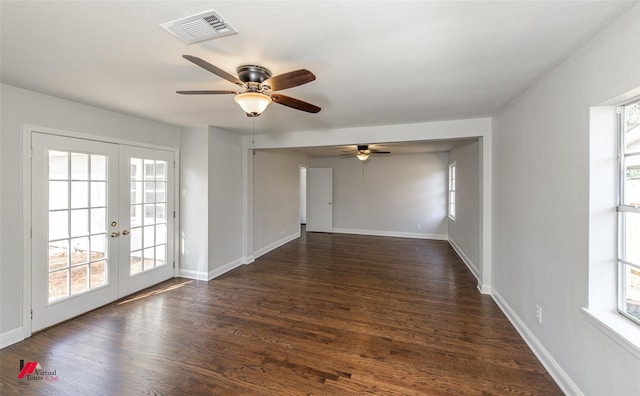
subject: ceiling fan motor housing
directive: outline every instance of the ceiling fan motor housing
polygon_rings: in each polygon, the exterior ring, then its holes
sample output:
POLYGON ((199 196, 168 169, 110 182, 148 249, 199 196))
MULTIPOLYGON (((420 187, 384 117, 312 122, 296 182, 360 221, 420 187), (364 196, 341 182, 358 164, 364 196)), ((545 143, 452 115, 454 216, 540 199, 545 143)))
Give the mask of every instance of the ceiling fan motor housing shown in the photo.
POLYGON ((236 69, 239 79, 244 82, 247 83, 251 82, 260 83, 270 78, 272 75, 271 71, 263 67, 255 65, 242 65, 236 69))

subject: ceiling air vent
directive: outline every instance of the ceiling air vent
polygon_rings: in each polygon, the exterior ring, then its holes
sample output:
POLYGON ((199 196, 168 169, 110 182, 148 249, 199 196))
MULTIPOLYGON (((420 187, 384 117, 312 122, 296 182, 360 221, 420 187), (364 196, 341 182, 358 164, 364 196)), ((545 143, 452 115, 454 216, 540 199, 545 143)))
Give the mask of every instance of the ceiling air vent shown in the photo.
POLYGON ((186 43, 191 44, 203 41, 235 34, 238 32, 218 14, 213 10, 205 12, 160 24, 160 26, 186 43))

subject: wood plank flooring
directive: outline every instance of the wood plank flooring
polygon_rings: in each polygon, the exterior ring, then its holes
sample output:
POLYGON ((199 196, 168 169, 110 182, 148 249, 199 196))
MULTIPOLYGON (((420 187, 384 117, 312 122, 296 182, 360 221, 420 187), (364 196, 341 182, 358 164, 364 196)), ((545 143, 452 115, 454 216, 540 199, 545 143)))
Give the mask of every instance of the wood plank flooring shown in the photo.
POLYGON ((339 395, 362 394, 397 395, 554 395, 563 394, 489 296, 480 295, 473 276, 445 241, 436 241, 334 234, 310 233, 260 258, 252 265, 242 266, 210 282, 177 278, 54 327, 1 351, 1 394, 56 395, 339 395), (39 362, 42 369, 56 374, 42 380, 18 379, 20 359, 39 362))

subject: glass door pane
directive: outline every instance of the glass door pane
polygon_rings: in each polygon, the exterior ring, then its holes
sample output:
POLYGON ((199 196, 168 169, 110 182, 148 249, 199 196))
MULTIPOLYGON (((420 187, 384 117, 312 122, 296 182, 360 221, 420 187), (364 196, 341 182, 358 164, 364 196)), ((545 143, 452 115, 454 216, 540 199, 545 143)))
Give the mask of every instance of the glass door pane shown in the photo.
POLYGON ((166 250, 167 240, 167 221, 166 216, 167 196, 166 191, 167 177, 166 173, 167 167, 167 161, 141 158, 130 158, 130 183, 131 187, 129 203, 130 207, 130 260, 129 271, 131 275, 150 270, 167 264, 166 250))
POLYGON ((107 157, 103 155, 70 151, 48 150, 48 166, 49 170, 48 183, 48 216, 49 220, 48 243, 49 247, 48 280, 48 304, 70 297, 104 286, 107 282, 108 263, 106 238, 107 224, 107 157))
POLYGON ((119 295, 123 296, 170 278, 174 276, 173 255, 173 198, 174 194, 173 179, 173 153, 167 151, 121 145, 119 157, 121 179, 126 180, 126 186, 122 188, 119 198, 122 235, 119 239, 120 250, 119 267, 119 295))

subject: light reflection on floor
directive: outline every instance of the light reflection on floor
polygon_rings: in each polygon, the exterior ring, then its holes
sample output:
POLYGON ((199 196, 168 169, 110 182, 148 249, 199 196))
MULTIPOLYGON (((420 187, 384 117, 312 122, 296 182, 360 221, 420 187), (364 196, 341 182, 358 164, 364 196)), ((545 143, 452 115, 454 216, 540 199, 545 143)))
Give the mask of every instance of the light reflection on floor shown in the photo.
POLYGON ((177 289, 187 285, 188 284, 194 282, 190 280, 174 285, 170 286, 166 288, 157 290, 153 290, 142 294, 136 295, 128 299, 122 301, 117 304, 122 305, 128 303, 140 300, 145 298, 163 293, 177 289))

